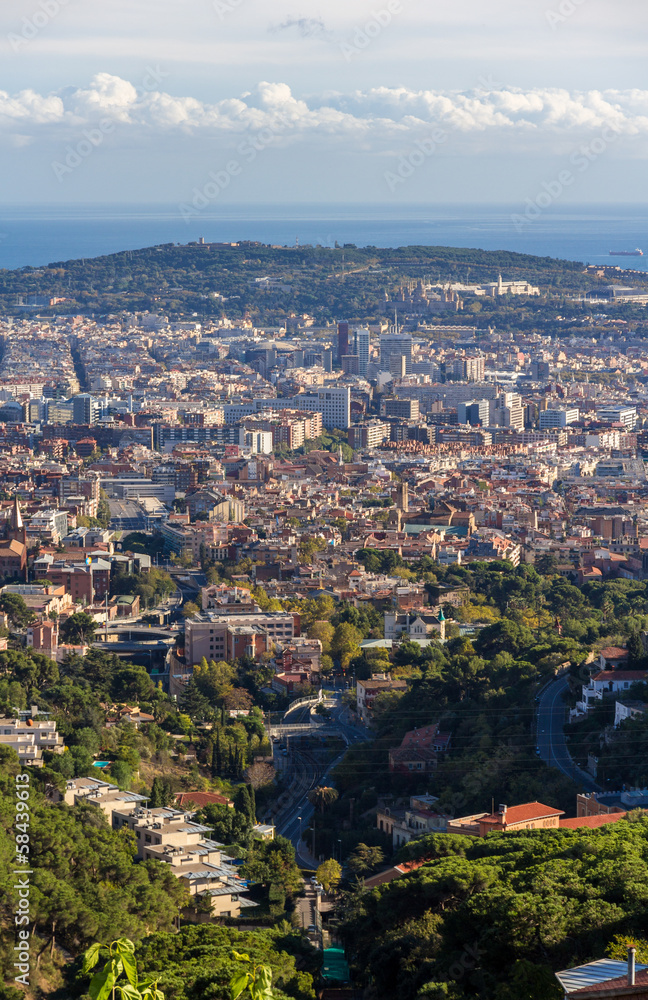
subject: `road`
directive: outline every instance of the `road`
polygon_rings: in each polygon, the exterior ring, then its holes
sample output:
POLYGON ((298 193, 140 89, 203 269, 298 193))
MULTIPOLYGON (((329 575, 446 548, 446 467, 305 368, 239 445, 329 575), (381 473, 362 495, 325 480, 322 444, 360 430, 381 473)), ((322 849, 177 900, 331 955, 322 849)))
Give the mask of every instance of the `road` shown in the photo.
POLYGON ((564 734, 565 708, 563 697, 568 688, 568 677, 563 677, 548 686, 540 697, 537 713, 537 742, 541 759, 551 766, 556 768, 579 785, 586 791, 601 791, 600 787, 593 778, 575 764, 568 750, 564 734))
POLYGON ((297 852, 297 861, 299 865, 310 870, 313 866, 313 859, 302 853, 301 835, 308 827, 314 811, 313 807, 308 800, 308 792, 326 781, 345 755, 350 746, 371 738, 367 731, 352 724, 347 718, 347 713, 338 696, 336 707, 332 709, 332 722, 325 728, 324 732, 341 736, 346 745, 344 750, 326 767, 314 752, 298 749, 291 750, 293 766, 291 770, 292 786, 291 801, 285 805, 275 819, 277 833, 291 840, 297 852))

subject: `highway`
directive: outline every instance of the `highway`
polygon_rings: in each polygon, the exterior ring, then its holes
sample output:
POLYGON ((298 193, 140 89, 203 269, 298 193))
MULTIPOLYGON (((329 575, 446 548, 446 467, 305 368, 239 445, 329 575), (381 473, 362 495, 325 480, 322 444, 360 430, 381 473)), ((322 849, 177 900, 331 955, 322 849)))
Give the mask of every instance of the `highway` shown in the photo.
POLYGON ((579 785, 586 791, 601 791, 600 787, 589 774, 575 764, 568 750, 564 734, 565 708, 563 697, 568 688, 568 678, 563 676, 548 686, 540 696, 537 713, 537 743, 541 758, 550 766, 556 768, 579 785))

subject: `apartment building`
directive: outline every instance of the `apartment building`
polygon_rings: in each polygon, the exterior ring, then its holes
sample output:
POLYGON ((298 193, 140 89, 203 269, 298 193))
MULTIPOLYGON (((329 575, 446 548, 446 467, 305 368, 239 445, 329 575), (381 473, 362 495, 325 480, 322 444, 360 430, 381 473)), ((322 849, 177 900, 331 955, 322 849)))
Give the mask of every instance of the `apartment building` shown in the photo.
MULTIPOLYGON (((184 882, 190 894, 210 903, 207 918, 239 916, 242 908, 258 905, 244 897, 245 887, 232 863, 233 859, 223 854, 221 844, 209 838, 210 828, 192 821, 193 814, 170 807, 150 809, 138 805, 133 809, 115 810, 112 815, 113 829, 130 829, 135 835, 138 860, 154 860, 169 864, 175 876, 184 882)), ((192 919, 195 912, 193 906, 184 911, 187 918, 192 919)))
POLYGON ((62 737, 57 733, 55 721, 37 721, 30 719, 22 720, 18 718, 1 718, 0 723, 0 745, 10 747, 17 752, 21 765, 43 767, 42 755, 44 750, 61 753, 64 748, 62 737))
POLYGON ((354 449, 372 449, 378 447, 389 438, 390 431, 390 427, 388 423, 378 420, 373 420, 362 424, 350 426, 348 434, 348 439, 350 447, 354 449))
POLYGON ((186 621, 185 644, 185 656, 188 664, 199 664, 203 657, 209 660, 231 660, 246 656, 256 658, 268 649, 275 642, 288 642, 298 635, 298 617, 286 612, 241 614, 234 618, 230 615, 206 611, 186 621))
POLYGON ((47 577, 55 587, 64 587, 66 592, 70 594, 75 602, 90 604, 104 600, 109 591, 111 568, 110 562, 100 558, 94 558, 90 565, 64 560, 55 560, 51 555, 44 555, 35 561, 34 570, 37 577, 47 577))

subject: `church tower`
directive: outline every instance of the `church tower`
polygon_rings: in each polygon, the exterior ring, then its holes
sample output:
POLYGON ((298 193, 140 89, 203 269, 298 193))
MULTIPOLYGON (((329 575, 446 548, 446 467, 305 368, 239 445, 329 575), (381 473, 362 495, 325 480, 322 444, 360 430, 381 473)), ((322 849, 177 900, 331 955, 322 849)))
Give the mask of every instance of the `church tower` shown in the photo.
POLYGON ((15 540, 20 542, 27 547, 27 534, 26 529, 21 512, 17 494, 15 493, 12 510, 9 520, 9 527, 7 533, 8 540, 15 540))

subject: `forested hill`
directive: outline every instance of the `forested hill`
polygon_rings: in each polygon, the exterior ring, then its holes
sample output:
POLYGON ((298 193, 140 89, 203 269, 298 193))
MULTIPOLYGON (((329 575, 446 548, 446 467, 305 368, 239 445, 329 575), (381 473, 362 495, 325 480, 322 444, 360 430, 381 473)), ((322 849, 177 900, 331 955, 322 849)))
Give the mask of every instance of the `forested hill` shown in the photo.
POLYGON ((368 892, 357 891, 349 897, 343 933, 358 981, 377 1000, 491 1000, 561 1000, 554 972, 603 957, 624 958, 628 944, 636 944, 640 962, 647 961, 646 922, 648 821, 628 814, 628 818, 597 830, 552 830, 493 835, 476 840, 450 835, 430 836, 408 846, 431 861, 414 873, 368 892))
MULTIPOLYGON (((500 272, 505 280, 525 279, 552 293, 589 289, 594 279, 584 274, 584 264, 503 251, 440 247, 403 247, 396 249, 341 247, 276 247, 247 242, 238 244, 165 245, 89 259, 53 263, 46 267, 0 271, 0 313, 19 313, 20 297, 36 296, 66 299, 52 308, 39 307, 39 312, 50 314, 77 312, 106 314, 122 311, 161 310, 174 315, 191 314, 216 318, 225 313, 234 317, 248 311, 266 324, 293 312, 309 312, 320 322, 385 315, 385 294, 397 290, 403 282, 423 278, 435 283, 448 281, 481 282, 496 280, 500 272)), ((471 315, 459 314, 465 322, 475 321, 471 315)))

